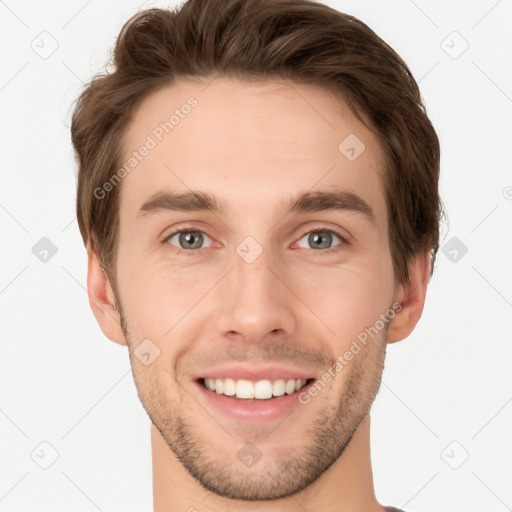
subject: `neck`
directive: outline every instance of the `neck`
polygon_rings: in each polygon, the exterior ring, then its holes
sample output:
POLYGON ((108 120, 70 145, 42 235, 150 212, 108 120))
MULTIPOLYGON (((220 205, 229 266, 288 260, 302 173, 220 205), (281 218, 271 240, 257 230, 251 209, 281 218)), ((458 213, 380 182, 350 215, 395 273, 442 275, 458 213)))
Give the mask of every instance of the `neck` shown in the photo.
POLYGON ((248 512, 296 512, 306 510, 321 510, 325 512, 384 512, 384 508, 377 501, 374 492, 370 450, 370 418, 369 413, 359 425, 342 454, 333 465, 329 468, 312 484, 298 493, 283 499, 262 502, 238 501, 230 500, 216 495, 202 487, 198 481, 187 472, 153 424, 151 428, 151 435, 153 470, 153 490, 154 512, 223 512, 227 511, 248 512))

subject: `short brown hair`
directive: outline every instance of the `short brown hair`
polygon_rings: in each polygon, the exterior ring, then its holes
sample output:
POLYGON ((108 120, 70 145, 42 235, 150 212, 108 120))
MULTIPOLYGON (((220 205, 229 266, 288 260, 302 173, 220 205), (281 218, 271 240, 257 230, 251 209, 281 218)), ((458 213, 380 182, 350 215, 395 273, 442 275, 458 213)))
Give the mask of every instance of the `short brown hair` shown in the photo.
POLYGON ((413 256, 430 251, 432 276, 436 254, 439 247, 439 224, 444 210, 438 192, 440 149, 436 133, 429 119, 417 84, 406 64, 394 50, 358 19, 311 0, 189 0, 176 10, 152 9, 139 12, 126 22, 117 39, 113 56, 113 69, 93 78, 79 97, 72 118, 71 134, 78 161, 77 218, 83 240, 98 251, 104 269, 115 286, 116 255, 118 246, 120 186, 114 187, 102 200, 95 197, 94 190, 103 185, 117 170, 121 161, 121 142, 124 131, 136 108, 150 93, 169 85, 179 78, 198 78, 216 75, 240 79, 259 80, 279 78, 339 91, 357 118, 366 124, 376 135, 384 155, 384 183, 389 223, 389 241, 395 277, 401 284, 409 280, 408 264, 413 256))

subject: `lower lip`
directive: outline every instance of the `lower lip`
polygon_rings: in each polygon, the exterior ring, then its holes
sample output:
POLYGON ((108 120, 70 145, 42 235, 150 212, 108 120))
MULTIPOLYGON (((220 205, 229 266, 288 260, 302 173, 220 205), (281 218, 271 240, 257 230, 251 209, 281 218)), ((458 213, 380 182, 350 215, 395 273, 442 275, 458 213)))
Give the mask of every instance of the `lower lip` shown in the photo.
POLYGON ((209 404, 224 415, 240 421, 253 421, 272 420, 280 418, 286 415, 295 407, 302 405, 298 400, 299 394, 307 391, 310 386, 314 384, 314 378, 302 388, 291 394, 264 400, 258 399, 239 399, 235 397, 230 397, 205 388, 200 380, 194 382, 201 394, 207 402, 209 404))

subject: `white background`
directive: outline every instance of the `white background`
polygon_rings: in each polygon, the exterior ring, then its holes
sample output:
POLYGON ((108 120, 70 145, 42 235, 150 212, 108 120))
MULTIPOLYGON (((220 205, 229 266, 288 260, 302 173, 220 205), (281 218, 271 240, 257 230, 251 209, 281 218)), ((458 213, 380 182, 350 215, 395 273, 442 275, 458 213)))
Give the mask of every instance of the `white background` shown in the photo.
MULTIPOLYGON (((103 66, 122 24, 140 8, 169 5, 163 2, 78 0, 0 1, 1 64, 0 69, 0 221, 2 240, 0 271, 0 511, 147 511, 152 509, 151 462, 148 418, 138 400, 131 375, 127 350, 104 338, 89 307, 86 289, 86 255, 75 218, 75 167, 69 135, 70 109, 83 84, 103 66), (31 249, 44 236, 56 245, 58 251, 46 264, 37 259, 31 249), (46 47, 59 43, 55 53, 43 60, 32 47, 46 47), (39 465, 51 462, 52 448, 58 452, 58 459, 46 470, 39 465)), ((512 340, 510 324, 512 317, 512 0, 329 1, 329 5, 362 19, 403 57, 419 82, 429 115, 441 139, 441 193, 450 219, 443 232, 444 245, 456 236, 469 250, 454 262, 440 250, 421 321, 409 339, 389 346, 383 382, 372 411, 372 453, 376 493, 380 502, 405 508, 408 512, 441 511, 505 512, 512 509, 512 340)))

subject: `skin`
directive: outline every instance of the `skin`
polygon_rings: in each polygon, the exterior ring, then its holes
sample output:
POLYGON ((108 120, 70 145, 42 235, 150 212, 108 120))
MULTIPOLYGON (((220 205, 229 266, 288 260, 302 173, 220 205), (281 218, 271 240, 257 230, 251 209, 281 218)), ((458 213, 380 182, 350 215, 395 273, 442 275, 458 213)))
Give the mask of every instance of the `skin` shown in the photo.
POLYGON ((141 145, 154 128, 192 95, 199 103, 122 181, 120 204, 120 232, 115 291, 99 263, 98 254, 89 247, 88 286, 91 307, 106 337, 129 348, 133 373, 140 398, 153 423, 151 430, 155 511, 313 511, 374 512, 386 510, 375 498, 370 457, 370 407, 379 388, 387 345, 408 337, 423 311, 429 270, 429 254, 418 255, 410 264, 410 280, 403 285, 395 281, 388 238, 388 223, 382 179, 382 154, 374 133, 356 119, 342 98, 320 88, 275 81, 249 83, 219 77, 212 81, 181 80, 147 97, 136 110, 122 143, 126 156, 141 145), (283 420, 242 423, 209 408, 191 378, 204 369, 235 361, 248 365, 269 362, 309 369, 318 379, 366 326, 370 326, 397 301, 403 308, 307 405, 299 405, 283 420), (328 190, 334 186, 350 189, 362 197, 376 213, 376 226, 356 212, 336 211, 284 214, 279 203, 283 198, 312 190, 328 190), (228 205, 227 213, 165 211, 137 220, 138 209, 154 193, 164 189, 179 191, 200 190, 212 193, 228 205), (164 239, 187 221, 204 236, 194 257, 184 253, 191 250, 177 237, 164 239), (337 148, 348 134, 355 134, 367 147, 355 161, 349 161, 337 148), (340 232, 350 243, 346 244, 322 228, 328 248, 339 249, 328 254, 311 244, 309 233, 321 226, 340 232), (161 353, 148 367, 133 356, 134 348, 148 337, 161 353), (247 236, 252 236, 264 250, 250 265, 235 250, 247 236), (242 464, 236 454, 250 441, 263 456, 251 469, 242 464))

